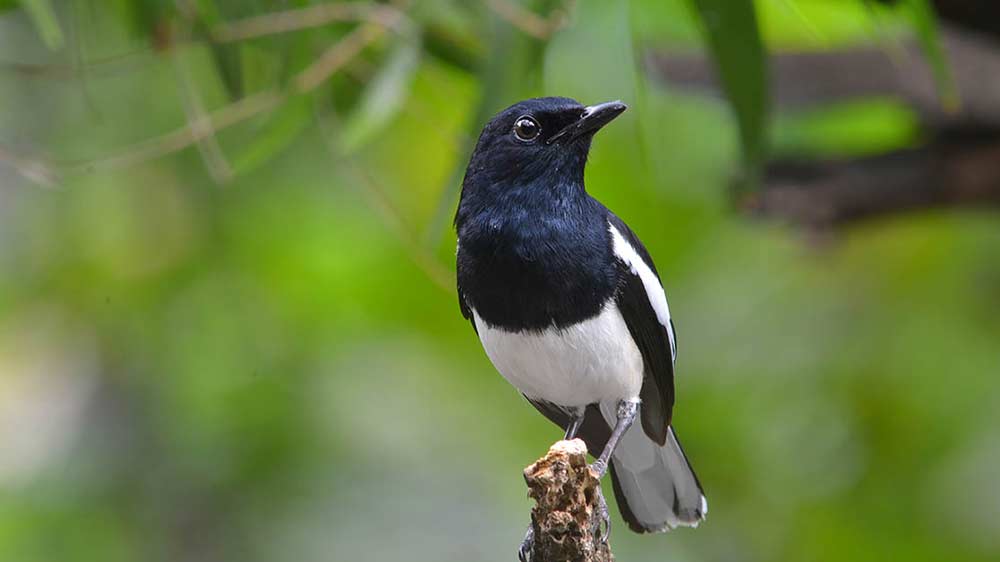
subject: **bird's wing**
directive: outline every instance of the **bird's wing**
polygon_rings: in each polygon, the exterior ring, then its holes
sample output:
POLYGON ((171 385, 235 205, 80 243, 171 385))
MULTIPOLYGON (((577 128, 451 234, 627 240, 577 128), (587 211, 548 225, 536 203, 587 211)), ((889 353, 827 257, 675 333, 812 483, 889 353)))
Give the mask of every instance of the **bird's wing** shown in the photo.
MULTIPOLYGON (((476 326, 475 321, 471 307, 466 303, 460 275, 456 275, 456 284, 458 300, 459 305, 462 316, 468 320, 472 326, 474 331, 478 334, 478 330, 476 326)), ((459 247, 455 250, 458 255, 460 247, 460 241, 458 241, 459 247)))
MULTIPOLYGON (((584 440, 590 453, 596 458, 603 450, 611 434, 611 428, 604 418, 597 404, 590 404, 586 409, 583 422, 578 431, 578 437, 584 440)), ((524 398, 549 420, 565 430, 570 420, 570 416, 563 408, 542 400, 536 400, 526 397, 524 398)))
POLYGON ((474 331, 478 334, 474 317, 471 309, 466 302, 463 293, 461 284, 459 281, 457 288, 459 306, 463 317, 469 321, 474 331))
POLYGON ((642 427, 648 436, 662 446, 666 441, 674 402, 674 361, 676 357, 676 339, 665 295, 651 257, 641 242, 622 220, 609 211, 608 215, 615 256, 622 262, 624 273, 616 298, 616 302, 632 337, 640 351, 644 362, 644 378, 640 394, 642 427))

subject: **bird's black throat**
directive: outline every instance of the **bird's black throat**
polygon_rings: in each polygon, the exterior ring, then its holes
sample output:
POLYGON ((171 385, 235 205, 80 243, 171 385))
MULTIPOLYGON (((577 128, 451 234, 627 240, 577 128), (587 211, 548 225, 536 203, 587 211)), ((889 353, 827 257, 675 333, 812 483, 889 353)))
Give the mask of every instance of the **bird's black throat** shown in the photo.
POLYGON ((542 330, 551 327, 563 328, 599 314, 605 304, 615 293, 618 278, 604 206, 586 194, 581 183, 559 181, 504 187, 491 205, 480 205, 472 198, 464 197, 456 219, 459 237, 457 269, 461 297, 488 325, 511 331, 542 330))

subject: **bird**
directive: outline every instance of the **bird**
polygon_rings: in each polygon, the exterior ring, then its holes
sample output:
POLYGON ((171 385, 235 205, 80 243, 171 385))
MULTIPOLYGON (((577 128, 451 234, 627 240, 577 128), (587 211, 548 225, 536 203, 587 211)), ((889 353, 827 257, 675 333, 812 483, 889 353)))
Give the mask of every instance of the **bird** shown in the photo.
MULTIPOLYGON (((648 250, 625 222, 587 192, 583 179, 594 134, 628 109, 620 100, 588 106, 566 97, 542 97, 520 101, 499 112, 483 128, 466 168, 454 224, 457 234, 456 266, 459 309, 473 328, 492 364, 540 413, 565 430, 565 439, 582 438, 596 459, 590 467, 602 478, 609 469, 619 510, 628 527, 637 533, 661 532, 682 526, 696 527, 707 515, 708 501, 672 427, 677 339, 661 279, 648 250)), ((532 540, 530 526, 519 554, 524 561, 532 540)), ((604 523, 611 529, 606 504, 602 503, 604 523)))

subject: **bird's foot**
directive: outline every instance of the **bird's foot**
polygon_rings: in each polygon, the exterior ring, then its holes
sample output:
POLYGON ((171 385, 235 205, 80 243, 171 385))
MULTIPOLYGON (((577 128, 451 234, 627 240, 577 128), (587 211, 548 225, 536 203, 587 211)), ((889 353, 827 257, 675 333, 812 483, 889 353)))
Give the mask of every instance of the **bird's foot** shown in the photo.
POLYGON ((534 534, 533 525, 529 524, 527 531, 518 551, 518 558, 520 562, 531 562, 534 543, 534 534))
POLYGON ((611 520, 607 504, 600 487, 597 487, 597 505, 596 507, 598 518, 594 532, 594 536, 600 538, 601 543, 606 545, 610 537, 611 529, 611 520))
POLYGON ((608 468, 608 464, 605 460, 598 458, 595 462, 589 465, 589 467, 596 475, 599 480, 606 474, 608 468))

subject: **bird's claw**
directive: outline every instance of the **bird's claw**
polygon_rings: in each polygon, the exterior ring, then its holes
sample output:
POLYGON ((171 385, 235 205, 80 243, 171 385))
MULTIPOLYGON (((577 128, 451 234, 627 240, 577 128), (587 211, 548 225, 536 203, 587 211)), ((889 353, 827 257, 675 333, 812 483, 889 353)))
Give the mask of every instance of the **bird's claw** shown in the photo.
POLYGON ((602 544, 606 545, 610 537, 611 529, 611 519, 606 501, 599 487, 597 489, 597 508, 599 518, 595 532, 595 536, 599 536, 602 544))
POLYGON ((599 458, 593 463, 588 466, 596 474, 598 479, 602 478, 605 474, 608 467, 607 462, 599 458))
POLYGON ((518 550, 518 558, 520 562, 531 562, 533 549, 534 535, 533 525, 529 525, 524 538, 518 550))

